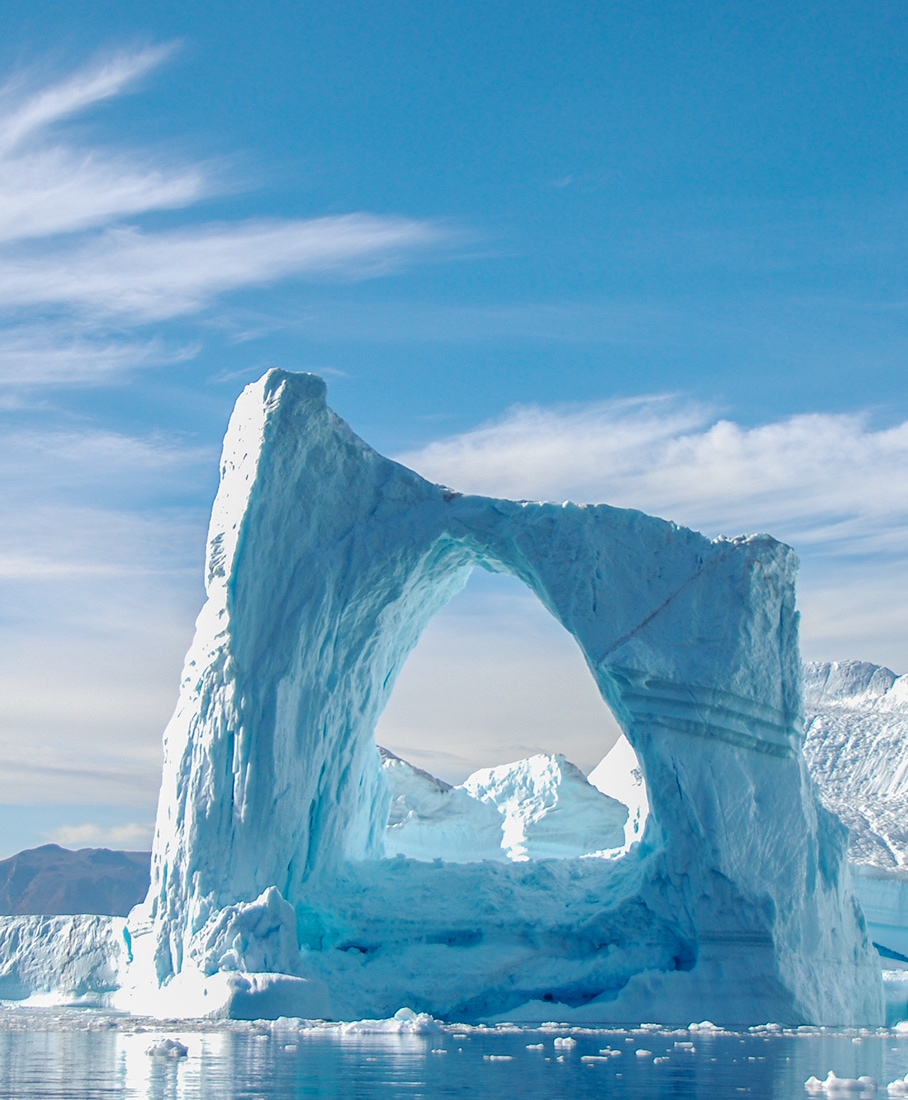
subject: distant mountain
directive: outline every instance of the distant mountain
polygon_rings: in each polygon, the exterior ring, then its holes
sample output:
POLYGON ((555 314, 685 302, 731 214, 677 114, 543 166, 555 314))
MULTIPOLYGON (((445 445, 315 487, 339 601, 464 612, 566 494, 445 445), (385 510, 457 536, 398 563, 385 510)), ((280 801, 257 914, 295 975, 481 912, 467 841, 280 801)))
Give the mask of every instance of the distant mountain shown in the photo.
POLYGON ((51 915, 92 914, 125 916, 134 905, 144 899, 148 889, 150 872, 150 853, 94 849, 68 850, 52 843, 33 849, 26 850, 0 862, 0 915, 51 915))

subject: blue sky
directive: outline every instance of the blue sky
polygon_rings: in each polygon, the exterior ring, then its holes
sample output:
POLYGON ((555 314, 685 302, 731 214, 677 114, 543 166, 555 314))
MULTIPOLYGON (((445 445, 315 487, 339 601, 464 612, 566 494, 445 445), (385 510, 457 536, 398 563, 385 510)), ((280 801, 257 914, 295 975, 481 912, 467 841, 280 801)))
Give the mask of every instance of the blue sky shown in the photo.
MULTIPOLYGON (((332 405, 374 446, 451 485, 500 495, 590 498, 652 511, 713 534, 767 529, 799 550, 805 656, 870 659, 907 671, 908 390, 905 380, 908 293, 908 25, 897 3, 308 4, 7 2, 0 45, 0 794, 0 855, 47 839, 128 846, 148 841, 161 741, 201 594, 201 559, 221 435, 238 390, 273 365, 325 375, 332 405)), ((572 646, 517 587, 480 580, 429 629, 379 730, 395 748, 453 777, 519 753, 566 746, 584 767, 594 765, 611 736, 572 646)))

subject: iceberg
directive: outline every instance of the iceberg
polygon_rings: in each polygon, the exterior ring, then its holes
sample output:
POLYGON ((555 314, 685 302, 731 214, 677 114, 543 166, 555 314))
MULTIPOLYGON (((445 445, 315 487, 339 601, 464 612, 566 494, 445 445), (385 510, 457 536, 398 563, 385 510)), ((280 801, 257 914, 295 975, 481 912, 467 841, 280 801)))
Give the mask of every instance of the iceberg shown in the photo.
POLYGON ((469 863, 485 859, 521 861, 529 859, 578 857, 593 854, 616 855, 624 849, 627 806, 593 787, 577 766, 560 754, 539 754, 521 761, 475 772, 457 787, 446 783, 380 747, 383 768, 391 793, 391 808, 385 834, 386 856, 400 855, 419 860, 443 859, 448 862, 469 863))
POLYGON ((899 677, 886 667, 859 661, 842 661, 804 664, 805 754, 810 771, 819 787, 822 800, 850 829, 850 859, 853 864, 884 871, 908 871, 908 676, 899 677))
POLYGON ((908 1014, 908 804, 908 676, 899 676, 884 666, 858 661, 807 663, 804 669, 805 695, 805 757, 824 804, 850 829, 849 859, 855 892, 860 902, 872 940, 883 962, 888 1021, 903 1020, 908 1014))
POLYGON ((498 860, 507 858, 503 846, 503 818, 498 808, 475 799, 463 786, 452 786, 380 747, 383 769, 391 795, 390 810, 385 832, 385 853, 389 858, 398 855, 419 860, 441 860, 461 863, 487 859, 498 860))
POLYGON ((627 808, 624 847, 629 848, 632 843, 641 839, 649 812, 649 806, 643 773, 636 755, 627 738, 622 734, 606 755, 587 777, 589 783, 627 808))
POLYGON ((497 808, 502 818, 502 846, 511 860, 577 857, 623 847, 628 810, 623 803, 605 794, 589 783, 579 768, 561 755, 537 754, 525 760, 475 772, 465 780, 462 788, 478 801, 497 808))
MULTIPOLYGON (((228 427, 208 539, 205 602, 185 665, 177 708, 168 728, 148 898, 127 918, 116 1005, 147 1013, 254 1012, 382 1019, 405 1003, 418 1013, 459 1020, 686 1023, 708 1017, 725 1026, 761 1023, 877 1024, 884 1018, 881 976, 850 881, 846 829, 820 804, 804 760, 794 553, 767 535, 711 539, 667 521, 613 506, 500 500, 460 494, 377 454, 328 408, 321 378, 274 370, 242 392, 228 427), (523 857, 536 843, 544 859, 479 858, 466 862, 387 856, 393 791, 373 734, 401 668, 432 616, 462 587, 474 567, 519 578, 574 638, 636 761, 639 780, 629 827, 614 805, 579 847, 625 845, 619 858, 570 857, 568 834, 520 799, 511 799, 508 851, 523 857)), ((521 776, 523 791, 535 790, 537 810, 573 776, 559 763, 560 775, 521 776)), ((471 783, 478 806, 515 779, 493 771, 471 783)), ((453 803, 458 797, 408 776, 411 798, 453 803)), ((608 793, 607 766, 595 784, 608 793)))

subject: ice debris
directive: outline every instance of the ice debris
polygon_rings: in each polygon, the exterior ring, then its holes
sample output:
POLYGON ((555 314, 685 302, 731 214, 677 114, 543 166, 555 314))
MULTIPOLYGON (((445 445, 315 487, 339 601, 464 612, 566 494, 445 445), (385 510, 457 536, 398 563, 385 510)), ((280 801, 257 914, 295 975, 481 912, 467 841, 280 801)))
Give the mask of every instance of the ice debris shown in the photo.
POLYGON ((157 1058, 163 1058, 176 1059, 183 1058, 188 1056, 188 1047, 178 1040, 168 1037, 155 1040, 146 1050, 147 1055, 157 1058))
POLYGON ((391 1018, 378 1020, 365 1019, 344 1024, 341 1028, 341 1034, 347 1035, 360 1034, 395 1034, 404 1035, 409 1034, 420 1035, 437 1033, 441 1030, 440 1023, 427 1013, 418 1013, 409 1008, 405 1007, 398 1010, 391 1018))
POLYGON ((858 1078, 839 1078, 831 1069, 824 1080, 819 1080, 816 1076, 812 1076, 805 1081, 805 1090, 812 1095, 843 1096, 871 1097, 877 1092, 877 1082, 874 1078, 867 1076, 862 1076, 858 1078))

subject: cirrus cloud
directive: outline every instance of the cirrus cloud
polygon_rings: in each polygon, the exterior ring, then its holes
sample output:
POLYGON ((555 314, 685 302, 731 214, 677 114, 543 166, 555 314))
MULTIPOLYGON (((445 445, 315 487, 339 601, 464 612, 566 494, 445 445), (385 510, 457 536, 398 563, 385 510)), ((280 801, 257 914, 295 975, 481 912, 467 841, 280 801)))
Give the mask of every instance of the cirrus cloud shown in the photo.
POLYGON ((125 92, 175 51, 173 45, 122 52, 101 58, 65 79, 41 83, 31 74, 21 74, 0 88, 0 386, 28 386, 105 381, 132 368, 174 361, 181 354, 147 326, 208 311, 226 293, 294 278, 367 279, 389 274, 411 259, 437 248, 449 235, 431 222, 359 212, 327 217, 203 221, 192 207, 226 189, 223 171, 210 164, 188 162, 163 150, 131 151, 90 143, 66 130, 69 119, 125 92), (140 223, 145 215, 182 209, 182 224, 158 230, 140 223))

